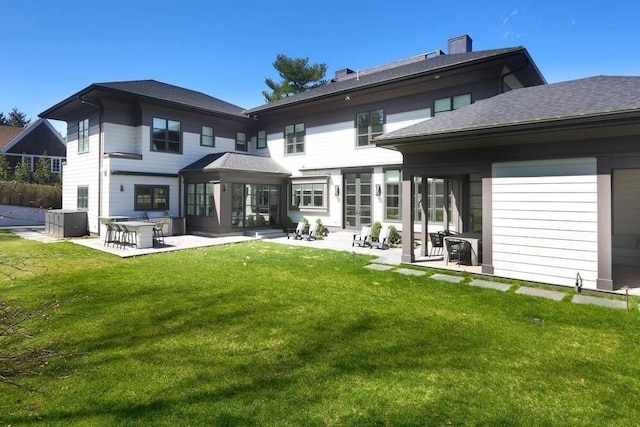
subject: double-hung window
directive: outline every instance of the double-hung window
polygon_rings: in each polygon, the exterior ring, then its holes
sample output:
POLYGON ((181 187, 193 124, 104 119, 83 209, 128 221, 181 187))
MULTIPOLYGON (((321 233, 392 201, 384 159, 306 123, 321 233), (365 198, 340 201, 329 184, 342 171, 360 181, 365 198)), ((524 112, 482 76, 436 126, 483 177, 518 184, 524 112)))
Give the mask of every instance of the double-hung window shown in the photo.
POLYGON ((78 122, 78 153, 84 153, 89 152, 89 119, 85 119, 78 122))
POLYGON ((305 151, 305 127, 304 123, 285 125, 285 138, 286 154, 303 154, 305 151))
POLYGON ((134 186, 134 210, 169 210, 169 186, 137 185, 134 186))
POLYGON ((88 209, 88 186, 80 186, 78 187, 77 188, 77 209, 81 209, 85 210, 88 209))
POLYGON ((377 109, 369 111, 357 113, 356 122, 357 146, 369 146, 372 139, 380 135, 384 132, 384 109, 377 109))
POLYGON ((235 150, 238 151, 248 151, 247 140, 246 133, 244 132, 237 132, 235 146, 235 150))
POLYGON ((215 140, 214 131, 213 127, 206 126, 202 126, 201 130, 201 134, 200 145, 203 146, 211 147, 215 147, 215 140))
POLYGON ((267 137, 266 130, 259 130, 257 134, 257 149, 267 148, 267 137))
POLYGON ((471 104, 471 94, 463 94, 457 96, 435 99, 434 102, 434 106, 433 115, 434 117, 440 114, 448 112, 462 107, 471 104))
POLYGON ((174 153, 182 153, 181 134, 181 123, 177 121, 160 118, 153 118, 153 126, 151 150, 154 151, 174 153))

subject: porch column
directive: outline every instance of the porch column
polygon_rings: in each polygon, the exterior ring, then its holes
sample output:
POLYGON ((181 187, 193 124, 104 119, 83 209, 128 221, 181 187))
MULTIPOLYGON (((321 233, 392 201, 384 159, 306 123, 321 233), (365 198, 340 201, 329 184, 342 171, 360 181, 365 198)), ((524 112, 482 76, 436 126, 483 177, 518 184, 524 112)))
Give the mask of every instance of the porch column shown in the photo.
POLYGON ((402 262, 411 263, 415 262, 414 245, 414 212, 413 208, 414 202, 414 178, 412 175, 403 173, 402 176, 402 251, 401 260, 402 262))
POLYGON ((596 284, 597 289, 608 290, 613 290, 612 269, 612 189, 611 171, 608 173, 599 173, 597 176, 597 207, 598 247, 598 268, 596 284))
POLYGON ((492 180, 491 176, 486 178, 482 178, 482 274, 494 274, 494 269, 492 259, 492 180))
POLYGON ((428 241, 429 243, 428 232, 428 178, 422 175, 421 180, 421 209, 422 213, 421 220, 421 231, 422 229, 421 238, 421 256, 427 256, 429 252, 428 249, 428 241))

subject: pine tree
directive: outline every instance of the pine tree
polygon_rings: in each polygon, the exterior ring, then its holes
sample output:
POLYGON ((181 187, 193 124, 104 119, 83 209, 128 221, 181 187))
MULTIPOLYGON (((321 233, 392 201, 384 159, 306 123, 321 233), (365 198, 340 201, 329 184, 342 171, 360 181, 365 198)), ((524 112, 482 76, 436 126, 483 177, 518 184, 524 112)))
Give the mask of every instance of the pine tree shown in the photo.
POLYGON ((322 85, 326 83, 324 79, 327 70, 327 66, 323 63, 317 64, 309 64, 309 58, 291 58, 283 54, 278 54, 273 66, 278 72, 282 79, 279 83, 270 78, 265 78, 265 83, 271 91, 263 91, 262 94, 267 102, 271 102, 291 96, 322 85))
MULTIPOLYGON (((48 158, 44 157, 39 157, 36 164, 36 168, 33 174, 33 180, 36 184, 49 185, 52 181, 52 175, 50 167, 50 162, 48 158)), ((44 154, 46 155, 46 151, 44 154)))
POLYGON ((30 182, 31 174, 29 167, 29 162, 24 159, 15 167, 14 174, 14 179, 19 182, 23 182, 26 183, 30 182))
POLYGON ((4 154, 0 154, 0 181, 6 181, 10 180, 11 174, 11 172, 9 168, 8 160, 7 160, 5 155, 4 154))

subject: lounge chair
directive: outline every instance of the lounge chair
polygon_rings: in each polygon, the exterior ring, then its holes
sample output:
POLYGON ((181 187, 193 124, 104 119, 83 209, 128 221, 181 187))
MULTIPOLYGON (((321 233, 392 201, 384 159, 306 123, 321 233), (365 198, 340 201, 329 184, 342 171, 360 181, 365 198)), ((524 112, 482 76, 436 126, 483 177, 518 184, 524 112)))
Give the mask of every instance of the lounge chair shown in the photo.
POLYGON ((363 247, 371 245, 371 226, 363 226, 359 234, 354 234, 353 237, 352 247, 357 245, 363 247))
POLYGON ((456 261, 458 265, 471 265, 471 246, 469 242, 464 240, 449 237, 444 240, 447 250, 447 254, 445 262, 447 266, 449 261, 456 261))
POLYGON ((302 239, 305 226, 305 222, 302 221, 298 223, 296 228, 294 229, 290 229, 287 236, 288 239, 292 237, 295 239, 302 239))
POLYGON ((430 240, 431 244, 431 248, 428 256, 432 256, 436 253, 442 254, 444 245, 444 239, 445 235, 444 232, 439 232, 435 233, 429 233, 430 240))
POLYGON ((371 248, 378 248, 382 250, 389 248, 389 239, 390 231, 387 226, 383 226, 380 230, 379 236, 378 236, 377 240, 372 240, 370 244, 371 248))
POLYGON ((307 240, 315 240, 317 239, 318 227, 318 222, 314 222, 309 224, 309 230, 307 234, 306 232, 306 237, 303 237, 307 240))

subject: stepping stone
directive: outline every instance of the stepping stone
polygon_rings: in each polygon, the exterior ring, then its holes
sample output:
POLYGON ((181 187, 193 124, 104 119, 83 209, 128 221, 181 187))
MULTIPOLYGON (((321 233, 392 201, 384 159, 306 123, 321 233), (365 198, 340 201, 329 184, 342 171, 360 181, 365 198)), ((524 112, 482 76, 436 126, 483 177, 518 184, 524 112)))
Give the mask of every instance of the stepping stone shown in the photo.
POLYGON ((444 281, 454 283, 460 283, 464 281, 465 279, 464 277, 452 275, 442 274, 435 274, 429 277, 435 280, 444 281))
POLYGON ((366 268, 377 271, 386 271, 394 268, 393 267, 393 266, 388 265, 374 264, 370 264, 364 267, 366 268))
POLYGON ((408 276, 422 276, 426 274, 424 271, 417 270, 411 269, 401 268, 395 271, 399 273, 408 276))
POLYGON ((525 295, 539 297, 553 300, 558 301, 562 300, 566 294, 562 292, 556 291, 547 290, 536 288, 523 286, 517 289, 515 293, 525 295))
POLYGON ((492 289, 500 291, 505 292, 511 288, 511 285, 495 282, 475 279, 469 285, 488 289, 492 289))
POLYGON ((627 307, 625 301, 613 300, 604 298, 596 297, 581 295, 576 295, 572 298, 572 302, 578 304, 588 304, 595 305, 612 308, 621 309, 626 309, 627 307))

